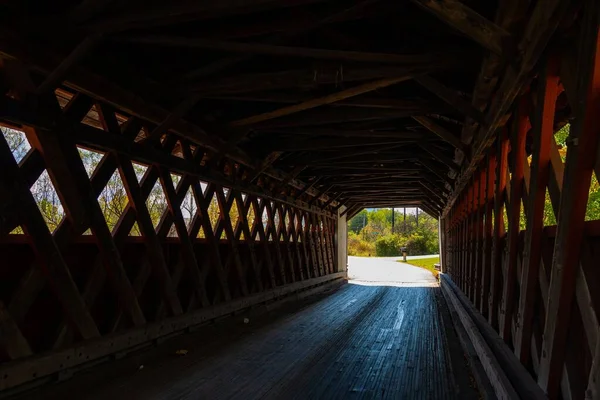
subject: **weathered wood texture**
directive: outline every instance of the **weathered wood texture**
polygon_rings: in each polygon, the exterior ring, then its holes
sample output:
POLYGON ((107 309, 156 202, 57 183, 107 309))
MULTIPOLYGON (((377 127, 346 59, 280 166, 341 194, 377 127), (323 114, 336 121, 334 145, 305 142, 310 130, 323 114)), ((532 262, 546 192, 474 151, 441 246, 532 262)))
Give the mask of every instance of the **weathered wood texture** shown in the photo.
POLYGON ((535 80, 512 104, 511 117, 483 162, 477 164, 474 177, 487 178, 487 190, 476 185, 477 179, 471 180, 444 217, 444 267, 454 281, 494 328, 532 375, 549 398, 596 398, 598 394, 598 345, 600 292, 595 264, 600 254, 600 220, 594 219, 590 194, 596 190, 599 160, 598 156, 600 120, 600 28, 597 2, 585 2, 581 24, 577 37, 578 51, 573 63, 578 76, 577 85, 569 85, 566 76, 573 71, 559 69, 559 59, 571 56, 557 49, 547 55, 535 80), (570 133, 561 155, 554 133, 564 126, 564 114, 570 115, 570 133), (465 229, 469 232, 475 228, 482 236, 473 247, 471 236, 464 234, 465 229), (483 197, 472 207, 469 194, 476 190, 483 197), (479 254, 475 259, 465 260, 465 250, 479 254), (480 222, 473 228, 470 221, 474 218, 480 222))
POLYGON ((26 400, 42 396, 48 400, 70 397, 81 399, 124 399, 132 396, 185 399, 205 398, 218 399, 238 398, 251 399, 321 399, 353 397, 387 399, 450 399, 473 400, 480 398, 470 379, 470 372, 452 326, 447 308, 434 277, 427 271, 385 260, 350 258, 350 267, 359 281, 386 280, 378 285, 347 284, 332 292, 304 301, 283 306, 261 315, 263 308, 251 310, 226 321, 202 327, 198 331, 168 340, 159 346, 103 366, 95 367, 53 387, 44 387, 20 398, 26 400), (177 357, 172 354, 180 348, 190 351, 185 357, 177 357))
MULTIPOLYGON (((31 92, 11 103, 27 109, 26 98, 40 102, 44 110, 21 119, 22 139, 30 143, 29 153, 21 161, 14 158, 4 133, 0 137, 0 254, 0 327, 0 391, 124 350, 195 324, 218 313, 224 314, 342 276, 332 255, 337 226, 329 200, 318 199, 313 206, 271 191, 268 180, 254 184, 244 180, 252 171, 227 161, 212 166, 210 150, 165 132, 151 137, 156 128, 78 93, 62 104, 53 96, 36 97, 31 92), (46 205, 35 197, 38 178, 46 172, 59 200, 54 209, 63 218, 54 225, 48 223, 46 205), (109 199, 119 214, 111 220, 100 198, 109 199), (97 163, 89 164, 79 152, 94 151, 97 163), (116 197, 118 192, 124 196, 120 209, 116 197), (163 204, 157 209, 151 202, 163 204), (111 196, 102 194, 113 189, 111 196)), ((5 63, 4 74, 15 72, 27 84, 26 70, 5 63)))

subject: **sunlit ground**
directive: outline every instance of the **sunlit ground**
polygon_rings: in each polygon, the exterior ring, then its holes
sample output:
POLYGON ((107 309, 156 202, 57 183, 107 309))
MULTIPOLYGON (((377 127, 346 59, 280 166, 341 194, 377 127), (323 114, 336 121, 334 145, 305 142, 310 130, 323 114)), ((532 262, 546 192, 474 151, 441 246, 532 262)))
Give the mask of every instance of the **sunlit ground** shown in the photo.
POLYGON ((401 262, 397 262, 395 258, 378 258, 356 257, 350 256, 348 259, 348 273, 349 283, 354 284, 374 286, 438 286, 437 280, 430 271, 401 262))

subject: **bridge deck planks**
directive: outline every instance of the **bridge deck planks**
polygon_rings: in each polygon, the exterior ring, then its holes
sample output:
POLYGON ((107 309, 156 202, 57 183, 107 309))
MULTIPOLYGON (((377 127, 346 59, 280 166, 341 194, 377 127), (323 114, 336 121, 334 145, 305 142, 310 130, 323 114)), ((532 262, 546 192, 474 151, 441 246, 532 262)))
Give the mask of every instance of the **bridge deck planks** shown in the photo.
MULTIPOLYGON (((64 383, 42 389, 45 399, 70 397, 96 399, 125 399, 138 398, 185 399, 208 398, 215 399, 292 398, 387 398, 434 399, 477 398, 472 388, 468 387, 469 374, 437 284, 427 280, 398 286, 389 283, 348 284, 327 294, 256 315, 239 315, 227 321, 205 327, 194 333, 174 338, 154 349, 91 369, 64 383), (190 352, 184 357, 174 356, 177 349, 185 349, 190 352), (245 317, 251 318, 248 324, 242 323, 245 317)), ((23 398, 40 395, 34 391, 23 398)))

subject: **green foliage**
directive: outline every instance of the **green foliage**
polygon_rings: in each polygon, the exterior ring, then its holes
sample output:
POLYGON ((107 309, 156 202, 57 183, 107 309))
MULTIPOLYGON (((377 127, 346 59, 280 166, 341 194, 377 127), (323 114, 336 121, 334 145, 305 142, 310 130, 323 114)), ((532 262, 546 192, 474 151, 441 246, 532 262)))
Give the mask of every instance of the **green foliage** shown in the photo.
POLYGON ((375 246, 373 242, 368 242, 360 237, 356 232, 350 231, 348 235, 348 254, 352 256, 363 256, 363 257, 375 255, 375 246))
POLYGON ((348 228, 349 232, 352 232, 358 234, 367 224, 368 219, 367 214, 368 214, 367 210, 362 210, 362 211, 358 213, 355 217, 350 220, 348 224, 348 228))
POLYGON ((375 241, 376 253, 377 256, 396 256, 401 254, 401 248, 404 244, 401 235, 397 234, 389 234, 384 236, 381 236, 375 241))
POLYGON ((348 222, 349 232, 349 239, 348 243, 349 255, 356 255, 367 256, 371 255, 382 256, 396 256, 401 255, 401 248, 406 246, 410 255, 433 254, 438 253, 438 224, 437 220, 422 212, 419 213, 418 224, 416 214, 407 214, 405 219, 403 213, 397 210, 392 217, 392 209, 377 209, 373 210, 363 210, 348 222), (392 227, 392 220, 395 225, 392 227))

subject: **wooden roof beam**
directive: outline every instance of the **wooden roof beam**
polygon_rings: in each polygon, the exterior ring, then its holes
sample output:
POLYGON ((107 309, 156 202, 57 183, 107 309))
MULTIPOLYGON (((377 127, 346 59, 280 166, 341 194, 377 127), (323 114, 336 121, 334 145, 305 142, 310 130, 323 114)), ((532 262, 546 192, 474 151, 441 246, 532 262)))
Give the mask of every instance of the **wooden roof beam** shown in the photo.
POLYGON ((88 29, 98 32, 116 32, 133 29, 156 27, 186 22, 210 19, 235 15, 239 15, 279 8, 306 5, 322 2, 325 0, 296 0, 283 2, 276 0, 247 0, 242 2, 235 0, 230 0, 191 2, 187 0, 177 0, 166 3, 161 2, 154 6, 142 7, 135 7, 127 11, 123 11, 116 15, 112 15, 101 20, 88 29))
POLYGON ((357 130, 347 130, 327 128, 320 128, 283 129, 267 129, 258 131, 258 133, 268 133, 272 132, 297 136, 301 135, 306 136, 316 136, 321 137, 325 136, 351 138, 363 138, 367 140, 375 138, 381 138, 405 140, 421 140, 424 136, 422 133, 410 131, 399 131, 395 130, 387 131, 357 130))
POLYGON ((452 0, 411 0, 419 7, 433 15, 448 25, 459 31, 469 38, 478 43, 485 48, 496 54, 501 56, 505 47, 505 43, 511 39, 510 34, 500 27, 458 1, 452 0))
MULTIPOLYGON (((66 86, 100 101, 106 102, 128 114, 158 125, 167 119, 171 113, 160 106, 144 100, 130 91, 126 90, 98 75, 90 72, 79 66, 74 66, 65 84, 66 86)), ((4 38, 0 46, 0 57, 4 57, 9 59, 16 58, 30 65, 40 72, 46 74, 55 69, 61 62, 62 58, 44 48, 34 46, 30 43, 25 45, 20 37, 11 32, 1 28, 0 32, 4 38)), ((223 151, 225 143, 221 139, 208 134, 200 127, 186 121, 180 120, 173 125, 171 132, 194 143, 218 152, 223 151)), ((238 147, 226 153, 227 157, 243 165, 256 168, 258 163, 238 147)), ((279 181, 285 179, 286 175, 281 171, 269 167, 264 173, 279 181)), ((305 184, 293 179, 288 184, 298 189, 305 188, 305 184)), ((313 196, 317 192, 309 189, 308 193, 313 196)))
POLYGON ((429 144, 420 144, 421 149, 428 153, 436 159, 444 164, 452 171, 457 171, 460 167, 460 165, 456 164, 453 160, 434 147, 429 144))
POLYGON ((383 119, 389 119, 407 117, 421 112, 412 111, 389 109, 370 109, 358 108, 351 112, 338 108, 325 108, 310 110, 301 116, 297 115, 288 116, 284 118, 261 122, 254 127, 259 130, 263 129, 267 130, 277 128, 295 127, 321 125, 325 124, 346 123, 356 121, 365 121, 383 119))
MULTIPOLYGON (((420 111, 426 113, 441 112, 440 108, 423 100, 412 100, 385 98, 368 97, 360 96, 360 98, 348 98, 332 103, 336 106, 370 108, 380 108, 410 110, 420 111)), ((298 103, 310 100, 309 96, 299 93, 281 92, 277 93, 267 92, 259 93, 247 95, 225 94, 214 94, 202 95, 203 98, 211 99, 246 102, 257 102, 276 103, 291 104, 298 103)))
MULTIPOLYGON (((278 150, 288 152, 311 151, 313 150, 332 151, 336 152, 343 148, 362 147, 369 145, 394 145, 403 144, 407 145, 417 142, 414 140, 408 140, 388 138, 374 139, 370 141, 366 139, 353 139, 341 140, 337 138, 330 139, 301 139, 273 138, 272 143, 269 148, 274 150, 278 150)), ((259 146, 263 146, 265 142, 261 141, 259 146)))
MULTIPOLYGON (((186 91, 199 91, 203 97, 210 98, 217 96, 229 96, 244 93, 261 92, 293 88, 308 89, 314 89, 320 85, 333 84, 339 83, 340 75, 343 71, 344 82, 353 82, 396 77, 402 74, 414 73, 414 68, 384 65, 360 67, 355 65, 345 65, 324 63, 324 65, 316 65, 302 69, 275 72, 242 74, 219 79, 200 81, 196 83, 182 85, 179 90, 186 91)), ((425 66, 421 69, 425 72, 432 72, 433 68, 442 70, 463 65, 454 60, 451 64, 439 59, 440 64, 433 66, 425 66)), ((305 99, 291 101, 293 102, 304 101, 305 99)))
POLYGON ((443 216, 445 217, 458 197, 469 182, 472 175, 485 155, 485 151, 492 145, 500 128, 506 121, 506 116, 515 99, 530 77, 530 73, 545 50, 547 44, 567 11, 570 0, 549 0, 537 2, 528 22, 524 25, 526 29, 518 46, 518 53, 522 55, 518 67, 507 69, 497 90, 493 101, 488 109, 486 117, 487 124, 481 127, 479 133, 472 146, 472 154, 468 166, 464 168, 444 211, 443 216))
MULTIPOLYGON (((364 7, 378 0, 364 0, 346 9, 338 10, 333 14, 329 14, 322 18, 317 17, 313 14, 309 22, 301 25, 288 24, 284 32, 272 36, 267 39, 267 43, 272 45, 281 44, 301 34, 304 34, 322 25, 327 24, 342 19, 350 14, 360 14, 364 7)), ((188 80, 195 79, 201 76, 206 76, 226 68, 230 68, 235 65, 252 58, 252 54, 242 54, 225 58, 191 71, 184 75, 183 80, 188 80)))
POLYGON ((419 84, 445 102, 466 117, 470 117, 481 125, 485 124, 483 113, 473 107, 471 103, 463 98, 458 92, 453 89, 449 88, 440 82, 428 75, 415 76, 415 79, 419 84))
POLYGON ((446 142, 450 144, 457 149, 465 153, 467 149, 465 144, 461 142, 460 138, 436 123, 428 117, 418 116, 413 116, 412 118, 424 127, 446 142))
POLYGON ((454 182, 448 175, 442 172, 429 160, 424 157, 419 157, 419 161, 424 167, 432 172, 444 181, 452 186, 454 182))
POLYGON ((248 54, 259 54, 273 56, 309 58, 326 60, 347 61, 368 62, 388 64, 395 64, 416 67, 424 67, 432 63, 447 63, 451 64, 462 57, 469 57, 465 54, 448 52, 440 53, 410 54, 405 55, 389 53, 380 53, 297 47, 271 45, 255 43, 246 43, 222 41, 211 39, 179 37, 175 36, 141 35, 137 36, 120 37, 126 42, 173 47, 196 48, 209 50, 248 54))
POLYGON ((252 116, 231 122, 230 125, 234 127, 252 125, 264 121, 288 115, 306 110, 324 105, 330 104, 366 93, 403 82, 413 78, 413 73, 392 78, 386 78, 372 82, 367 83, 321 97, 309 100, 298 104, 278 109, 273 111, 252 116))

